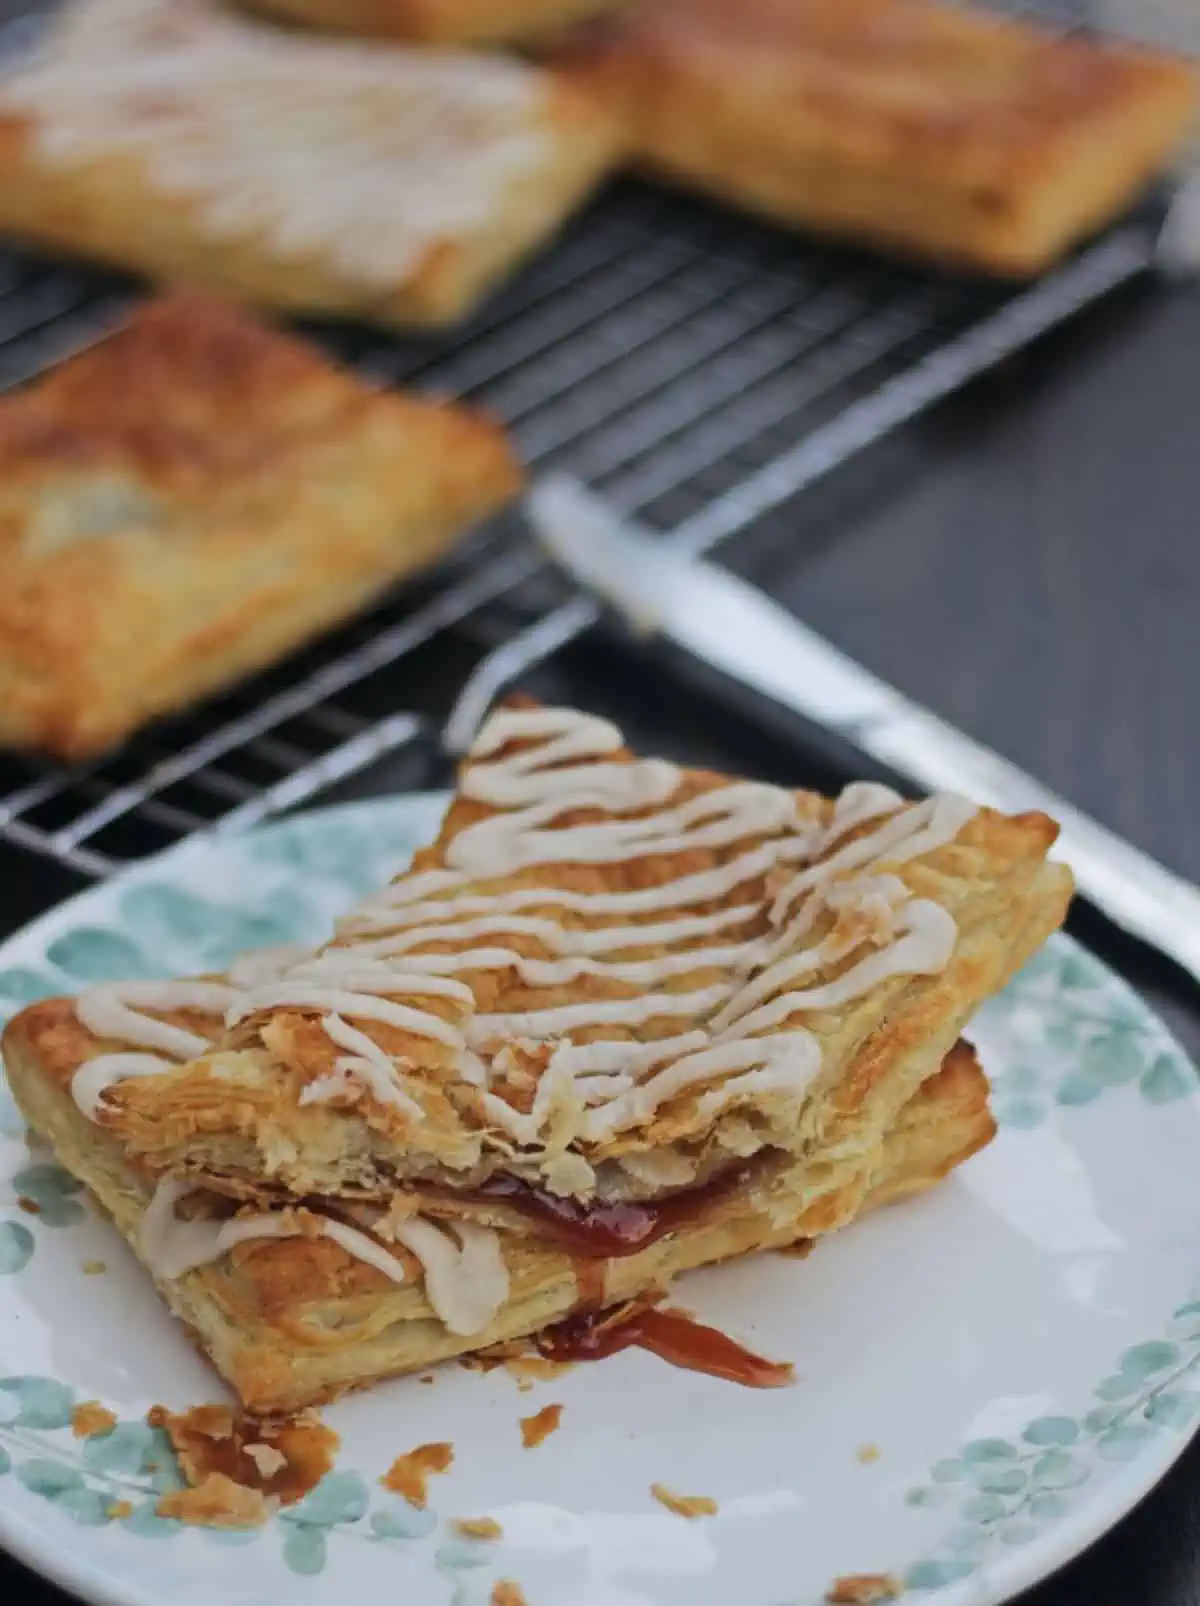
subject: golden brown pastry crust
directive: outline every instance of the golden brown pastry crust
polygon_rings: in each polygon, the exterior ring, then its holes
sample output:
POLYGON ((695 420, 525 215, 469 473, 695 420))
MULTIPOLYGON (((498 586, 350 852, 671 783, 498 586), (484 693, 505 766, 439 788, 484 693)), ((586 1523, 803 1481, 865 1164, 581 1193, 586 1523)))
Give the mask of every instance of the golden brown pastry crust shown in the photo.
POLYGON ((1196 110, 1197 75, 1183 60, 1117 43, 1054 35, 1030 23, 929 0, 650 0, 583 35, 559 58, 584 85, 606 97, 629 121, 639 156, 662 174, 788 224, 964 267, 1017 277, 1036 273, 1118 212, 1177 154, 1196 110))
MULTIPOLYGON (((242 1245, 221 1261, 159 1284, 161 1292, 250 1410, 261 1414, 292 1410, 446 1358, 536 1331, 576 1309, 585 1286, 592 1297, 596 1262, 590 1262, 585 1282, 571 1257, 524 1232, 501 1233, 511 1286, 509 1300, 484 1331, 466 1338, 447 1331, 432 1313, 411 1259, 412 1284, 399 1286, 328 1239, 301 1237, 242 1245)), ((744 1188, 730 1195, 699 1225, 682 1227, 640 1254, 603 1263, 605 1299, 614 1302, 662 1288, 682 1270, 826 1233, 864 1209, 923 1190, 986 1144, 994 1133, 984 1077, 968 1044, 958 1044, 938 1072, 917 1091, 874 1154, 828 1169, 796 1191, 778 1177, 767 1189, 744 1188)), ((4 1059, 15 1096, 33 1127, 49 1138, 62 1162, 85 1182, 137 1250, 137 1229, 152 1187, 152 1176, 129 1159, 113 1137, 84 1118, 69 1096, 70 1077, 100 1046, 77 1024, 71 1000, 57 999, 30 1006, 11 1022, 4 1036, 4 1059)))
POLYGON ((144 304, 108 338, 0 401, 0 543, 6 580, 0 592, 0 741, 75 757, 104 750, 151 717, 182 706, 272 660, 363 606, 390 583, 440 556, 464 528, 507 501, 519 487, 520 472, 501 429, 472 411, 372 389, 304 343, 200 296, 177 294, 144 304))
POLYGON ((433 44, 465 44, 482 45, 527 40, 606 11, 628 0, 243 0, 248 8, 280 21, 344 34, 398 38, 433 44))
POLYGON ((432 56, 395 46, 356 47, 243 23, 212 0, 76 0, 38 72, 63 74, 50 100, 20 73, 0 88, 0 227, 50 249, 81 254, 172 283, 186 284, 248 303, 407 328, 446 325, 461 319, 571 214, 618 159, 624 138, 611 112, 551 71, 486 57, 449 56, 457 81, 427 93, 419 78, 432 56), (427 223, 421 196, 452 192, 501 145, 519 140, 526 154, 508 159, 481 204, 458 207, 453 223, 427 223), (194 160, 186 143, 173 144, 173 125, 212 131, 220 117, 221 166, 206 186, 176 179, 175 169, 194 160), (196 77, 178 84, 148 56, 165 29, 179 53, 200 61, 196 77), (213 102, 238 72, 235 99, 274 96, 250 131, 213 102), (353 199, 370 169, 383 177, 356 211, 353 199), (379 242, 403 227, 405 249, 393 251, 379 242), (139 68, 154 88, 119 78, 139 68), (395 198, 391 216, 379 212, 380 193, 395 198), (521 102, 519 112, 496 107, 507 95, 521 102), (381 81, 384 49, 395 81, 381 81), (88 59, 107 51, 111 72, 88 59), (289 137, 299 141, 286 174, 289 137), (312 176, 297 190, 296 168, 312 176))
MULTIPOLYGON (((873 1154, 902 1106, 934 1071, 982 1000, 997 991, 1062 920, 1073 888, 1067 868, 1045 860, 1058 829, 1043 815, 1008 817, 984 810, 948 845, 897 868, 912 893, 934 900, 955 917, 959 936, 950 961, 939 974, 892 977, 846 1008, 805 1013, 802 1024, 819 1039, 823 1069, 798 1106, 795 1097, 734 1107, 727 1125, 704 1116, 700 1100, 688 1093, 663 1105, 651 1123, 590 1146, 571 1145, 594 1166, 668 1150, 699 1179, 747 1150, 739 1137, 748 1119, 759 1147, 821 1165, 873 1154)), ((338 1052, 319 1026, 319 1011, 277 1009, 244 1022, 212 1054, 166 1074, 115 1085, 106 1094, 100 1121, 153 1168, 214 1178, 234 1192, 390 1196, 398 1179, 473 1187, 489 1175, 522 1169, 479 1104, 478 1091, 458 1078, 452 1050, 394 1027, 372 1025, 372 1035, 389 1056, 408 1066, 407 1088, 425 1112, 419 1122, 365 1094, 352 1105, 300 1102, 301 1092, 329 1071, 338 1052)), ((620 865, 545 865, 519 873, 518 884, 590 891, 646 887, 729 860, 745 842, 726 849, 641 857, 620 865)), ((529 988, 513 970, 465 972, 479 1013, 540 1009, 599 996, 627 996, 630 990, 589 976, 557 988, 529 988)), ((415 857, 411 874, 442 866, 449 842, 488 811, 460 795, 452 805, 437 843, 415 857)), ((729 784, 726 777, 686 771, 676 801, 729 784)), ((633 1040, 659 1037, 681 1029, 677 1018, 630 1029, 633 1040)), ((532 959, 548 952, 534 936, 504 939, 532 959)), ((800 793, 801 808, 828 820, 831 803, 800 793)), ((685 991, 701 984, 703 973, 692 971, 666 985, 685 991)), ((561 818, 563 825, 597 818, 594 810, 561 818)), ((737 903, 765 896, 742 885, 737 903)), ((431 1007, 453 1020, 454 1006, 435 1002, 431 1007)), ((429 949, 472 945, 462 938, 429 949)))

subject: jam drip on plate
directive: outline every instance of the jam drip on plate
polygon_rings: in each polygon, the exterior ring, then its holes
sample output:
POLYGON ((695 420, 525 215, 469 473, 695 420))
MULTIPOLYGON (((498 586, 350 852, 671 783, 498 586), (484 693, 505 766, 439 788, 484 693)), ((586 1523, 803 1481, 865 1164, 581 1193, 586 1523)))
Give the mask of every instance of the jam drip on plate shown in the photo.
POLYGON ((697 1321, 683 1312, 636 1303, 605 1312, 584 1310, 541 1332, 536 1339, 537 1348, 546 1358, 558 1362, 596 1361, 631 1347, 640 1347, 679 1367, 703 1373, 754 1388, 784 1387, 795 1380, 792 1365, 768 1361, 719 1331, 697 1321))

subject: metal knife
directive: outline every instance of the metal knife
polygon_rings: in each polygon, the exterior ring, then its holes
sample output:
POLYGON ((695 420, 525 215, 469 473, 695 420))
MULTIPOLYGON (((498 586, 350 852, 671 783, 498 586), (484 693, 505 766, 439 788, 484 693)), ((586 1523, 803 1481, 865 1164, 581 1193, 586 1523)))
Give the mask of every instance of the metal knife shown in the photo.
POLYGON ((1081 892, 1119 926, 1169 956, 1200 982, 1200 890, 1093 820, 1003 758, 909 700, 827 642, 760 591, 716 565, 671 547, 670 538, 652 536, 614 514, 600 499, 566 476, 549 476, 536 483, 527 500, 527 513, 544 548, 575 580, 622 615, 637 632, 667 638, 703 662, 843 738, 924 789, 952 789, 1009 813, 1038 808, 1062 826, 1055 854, 1071 865, 1081 892))

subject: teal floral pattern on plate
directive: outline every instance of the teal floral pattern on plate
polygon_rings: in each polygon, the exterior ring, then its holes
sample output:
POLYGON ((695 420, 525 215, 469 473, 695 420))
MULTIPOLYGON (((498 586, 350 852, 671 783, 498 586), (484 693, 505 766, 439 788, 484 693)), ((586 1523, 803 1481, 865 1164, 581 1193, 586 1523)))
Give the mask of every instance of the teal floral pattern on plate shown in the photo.
MULTIPOLYGON (((74 1389, 57 1378, 26 1376, 0 1377, 0 1478, 11 1474, 24 1489, 42 1498, 81 1528, 116 1526, 141 1539, 164 1540, 187 1533, 184 1523, 157 1513, 162 1495, 183 1485, 167 1433, 140 1420, 116 1422, 111 1429, 80 1441, 71 1433, 73 1414, 80 1402, 74 1389)), ((358 1472, 334 1470, 299 1502, 281 1511, 266 1536, 278 1542, 280 1559, 291 1572, 311 1577, 325 1570, 330 1541, 347 1536, 376 1545, 407 1545, 436 1536, 440 1526, 437 1514, 371 1488, 358 1472)), ((489 1544, 450 1536, 434 1551, 434 1565, 443 1571, 488 1564, 489 1544)), ((261 1531, 202 1530, 205 1540, 226 1546, 258 1544, 265 1536, 261 1531)))
POLYGON ((1161 1027, 1132 994, 1116 995, 1108 972, 1085 952, 1064 943, 1053 943, 1036 956, 1024 971, 1013 1003, 998 1024, 1008 1058, 1006 1068, 993 1078, 994 1109, 1001 1126, 1029 1129, 1043 1125, 1052 1109, 1085 1106, 1120 1089, 1129 1089, 1152 1105, 1169 1104, 1194 1094, 1195 1075, 1161 1027))
MULTIPOLYGON (((1195 1074, 1162 1026, 1124 986, 1074 943, 1057 938, 971 1028, 994 1086, 1000 1138, 941 1190, 847 1231, 801 1264, 771 1256, 688 1278, 686 1303, 763 1351, 797 1361, 797 1387, 765 1396, 675 1371, 635 1353, 518 1392, 506 1374, 440 1369, 433 1387, 400 1380, 327 1411, 343 1442, 336 1469, 302 1502, 250 1534, 194 1529, 157 1515, 157 1502, 179 1478, 166 1439, 144 1421, 151 1403, 184 1407, 221 1394, 125 1249, 46 1148, 28 1145, 11 1095, 0 1087, 0 1538, 36 1566, 105 1606, 202 1606, 334 1601, 349 1591, 421 1606, 486 1606, 498 1577, 517 1579, 534 1606, 690 1606, 816 1606, 837 1575, 891 1572, 931 1606, 990 1606, 1047 1573, 1118 1518, 1165 1470, 1200 1420, 1200 1198, 1194 1179, 1200 1112, 1195 1074), (378 1482, 395 1455, 434 1439, 455 1444, 454 1467, 430 1486, 437 1510, 413 1508, 378 1482), (650 1483, 718 1499, 718 1515, 689 1524, 654 1503, 650 1483), (517 1419, 552 1401, 564 1404, 563 1428, 535 1452, 522 1450, 517 1419), (119 1419, 110 1434, 76 1440, 70 1413, 86 1400, 101 1400, 119 1419), (503 1537, 473 1541, 455 1527, 459 1517, 493 1516, 503 1537), (867 1465, 854 1452, 865 1439, 880 1448, 867 1465)), ((322 939, 341 910, 388 879, 435 830, 444 800, 424 798, 325 810, 238 838, 191 843, 54 911, 0 951, 0 1014, 103 978, 201 973, 248 947, 322 939)))
POLYGON ((1170 1328, 1176 1337, 1145 1341, 1120 1354, 1114 1372, 1094 1385, 1091 1406, 1079 1417, 1057 1414, 1033 1418, 1016 1437, 974 1439, 931 1467, 928 1481, 911 1489, 905 1498, 911 1507, 952 1507, 957 1522, 943 1537, 941 1552, 911 1565, 903 1581, 910 1590, 934 1590, 974 1575, 988 1554, 998 1547, 1023 1547, 1068 1515, 1098 1464, 1134 1461, 1155 1439, 1192 1429, 1200 1413, 1200 1300, 1190 1300, 1175 1311, 1170 1328))

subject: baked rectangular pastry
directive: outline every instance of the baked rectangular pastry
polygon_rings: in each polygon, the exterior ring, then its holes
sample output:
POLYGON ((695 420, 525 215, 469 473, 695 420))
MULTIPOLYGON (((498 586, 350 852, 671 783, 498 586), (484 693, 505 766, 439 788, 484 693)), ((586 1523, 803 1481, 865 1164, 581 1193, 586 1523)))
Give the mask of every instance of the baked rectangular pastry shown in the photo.
POLYGON ((612 115, 552 71, 502 57, 325 39, 259 25, 210 0, 73 0, 40 53, 0 82, 0 227, 34 242, 268 306, 409 326, 441 325, 461 318, 571 213, 617 159, 621 133, 612 115))
MULTIPOLYGON (((440 835, 391 886, 346 917, 328 947, 224 1001, 229 1030, 215 1047, 174 1067, 111 988, 83 995, 83 1018, 96 1031, 160 1057, 127 1078, 117 1065, 94 1101, 97 1121, 154 1170, 195 1176, 242 1196, 393 1198, 398 1187, 443 1200, 483 1199, 498 1220, 545 1219, 549 1211, 650 1200, 745 1173, 761 1188, 776 1177, 815 1186, 826 1173, 872 1156, 900 1109, 947 1054, 966 1021, 1062 920, 1072 887, 1069 871, 1045 858, 1057 829, 1044 815, 1002 816, 948 793, 911 805, 886 787, 853 785, 836 801, 633 757, 610 723, 566 709, 506 708, 489 718, 467 762, 440 835)), ((149 1006, 161 995, 140 988, 132 1002, 149 1006)))
MULTIPOLYGON (((88 1186, 150 1271, 167 1303, 255 1415, 285 1412, 454 1356, 534 1333, 594 1302, 610 1304, 663 1290, 681 1270, 821 1235, 860 1212, 928 1188, 989 1141, 993 1133, 986 1081, 970 1047, 960 1042, 907 1103, 873 1157, 855 1162, 813 1189, 713 1193, 671 1218, 671 1231, 638 1249, 544 1235, 523 1220, 498 1222, 482 1203, 400 1210, 375 1204, 309 1200, 300 1207, 238 1208, 228 1198, 149 1173, 88 1115, 98 1080, 88 1068, 109 1047, 79 1021, 73 999, 55 999, 29 1006, 7 1027, 4 1060, 15 1096, 32 1126, 50 1140, 60 1160, 88 1186)), ((215 1031, 213 982, 176 984, 176 1007, 155 1017, 178 1032, 215 1031)))
POLYGON ((246 0, 249 8, 280 21, 349 35, 387 37, 444 45, 489 45, 533 39, 597 14, 627 0, 246 0))
POLYGON ((106 750, 150 718, 180 707, 271 661, 362 607, 394 581, 434 561, 469 526, 513 497, 522 478, 503 431, 471 410, 377 390, 337 367, 313 347, 200 296, 177 294, 142 305, 109 337, 0 401, 0 540, 6 581, 0 591, 0 742, 77 757, 106 750))
POLYGON ((663 0, 649 0, 584 33, 557 58, 585 86, 607 99, 629 123, 636 151, 656 172, 787 224, 961 267, 1014 276, 1033 275, 1122 210, 1176 155, 1195 116, 1197 79, 1192 67, 1163 53, 1084 35, 1063 36, 1033 22, 933 0, 663 0))

